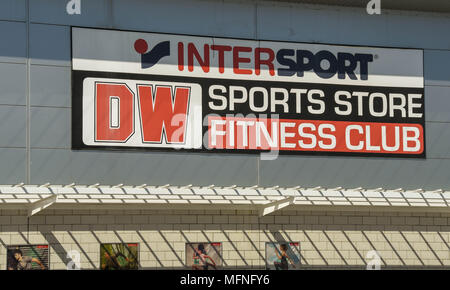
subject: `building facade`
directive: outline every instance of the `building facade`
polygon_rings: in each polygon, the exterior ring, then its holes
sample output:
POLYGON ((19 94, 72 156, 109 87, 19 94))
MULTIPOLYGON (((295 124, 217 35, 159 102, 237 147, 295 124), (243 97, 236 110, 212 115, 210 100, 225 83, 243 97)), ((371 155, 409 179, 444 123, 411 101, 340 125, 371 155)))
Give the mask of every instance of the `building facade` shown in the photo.
POLYGON ((0 32, 3 40, 0 46, 0 182, 0 269, 8 269, 7 248, 25 245, 48 245, 48 269, 65 269, 74 263, 83 269, 102 269, 101 244, 116 243, 138 244, 138 268, 143 269, 169 269, 190 268, 186 243, 216 243, 220 245, 221 268, 265 269, 267 265, 267 242, 288 243, 297 247, 301 269, 363 269, 370 265, 380 264, 382 268, 445 268, 450 266, 450 149, 450 119, 447 106, 450 102, 450 41, 446 36, 450 26, 450 11, 446 5, 417 3, 400 7, 382 8, 380 15, 368 15, 365 7, 335 5, 334 1, 324 1, 319 5, 301 1, 129 0, 81 0, 81 14, 70 14, 66 11, 68 0, 1 0, 0 5, 0 32), (264 160, 259 154, 147 150, 121 150, 106 148, 73 148, 73 27, 266 41, 423 50, 423 67, 425 155, 420 158, 377 156, 281 155, 273 160, 264 160))

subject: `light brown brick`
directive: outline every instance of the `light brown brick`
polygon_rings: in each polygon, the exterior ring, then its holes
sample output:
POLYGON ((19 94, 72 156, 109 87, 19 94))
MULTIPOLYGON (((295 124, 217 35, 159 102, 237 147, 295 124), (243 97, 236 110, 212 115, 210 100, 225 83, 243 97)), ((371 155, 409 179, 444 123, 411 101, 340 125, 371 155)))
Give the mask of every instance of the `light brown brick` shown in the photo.
POLYGON ((328 225, 333 224, 333 217, 331 216, 320 216, 319 219, 319 224, 328 225))
POLYGON ((66 215, 68 216, 64 216, 63 221, 64 219, 64 224, 72 224, 72 225, 76 224, 80 224, 81 220, 81 217, 78 215, 66 215))
POLYGON ((288 224, 289 222, 289 216, 275 216, 275 220, 274 220, 276 224, 288 224))
POLYGON ((350 224, 360 225, 364 222, 363 221, 362 217, 356 216, 352 216, 354 217, 349 217, 348 222, 350 224))
POLYGON ((305 216, 305 224, 318 224, 319 220, 319 217, 317 216, 305 216))
POLYGON ((392 217, 391 220, 391 224, 394 225, 405 225, 405 217, 392 217))
POLYGON ((197 222, 200 224, 212 223, 213 221, 213 216, 209 215, 198 215, 197 218, 197 222))
POLYGON ((213 217, 213 223, 225 224, 228 223, 228 216, 226 215, 222 215, 216 216, 218 215, 214 216, 213 217))
POLYGON ((373 225, 377 224, 377 217, 368 216, 364 216, 363 219, 363 224, 366 225, 373 225))

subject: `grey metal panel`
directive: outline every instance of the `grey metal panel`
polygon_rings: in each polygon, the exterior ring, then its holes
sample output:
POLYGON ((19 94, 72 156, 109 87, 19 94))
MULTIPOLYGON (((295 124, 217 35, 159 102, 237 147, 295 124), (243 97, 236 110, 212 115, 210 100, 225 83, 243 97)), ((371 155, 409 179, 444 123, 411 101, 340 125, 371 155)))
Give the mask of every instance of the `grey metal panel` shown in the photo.
POLYGON ((426 121, 445 122, 450 122, 450 87, 442 86, 425 86, 425 115, 426 121))
POLYGON ((248 3, 218 2, 215 7, 215 22, 213 36, 232 37, 255 38, 256 27, 255 18, 255 9, 253 3, 248 3))
POLYGON ((3 20, 20 20, 24 21, 26 18, 26 0, 4 0, 0 1, 0 19, 3 20))
POLYGON ((26 144, 26 106, 16 106, 0 105, 0 147, 21 147, 25 148, 26 144))
POLYGON ((450 49, 450 39, 442 36, 447 34, 450 28, 450 19, 444 15, 434 14, 425 14, 405 13, 407 12, 400 14, 393 14, 386 18, 388 27, 388 45, 394 46, 426 48, 441 49, 450 49))
POLYGON ((258 29, 258 37, 264 39, 284 40, 306 42, 367 45, 381 45, 386 43, 386 15, 374 16, 368 16, 363 10, 351 9, 336 9, 332 7, 290 4, 268 3, 259 3, 257 7, 258 29))
POLYGON ((26 104, 26 64, 0 63, 0 104, 22 105, 26 104))
MULTIPOLYGON (((386 9, 408 10, 421 11, 431 11, 435 12, 446 13, 450 12, 450 3, 446 1, 438 0, 384 0, 381 2, 381 13, 386 12, 386 9)), ((291 2, 304 3, 330 5, 336 5, 336 10, 343 6, 348 6, 357 7, 362 10, 365 10, 367 5, 370 0, 365 1, 357 0, 276 0, 279 2, 291 2)))
POLYGON ((311 7, 306 7, 302 5, 278 5, 274 3, 265 3, 257 6, 258 37, 264 39, 284 40, 310 42, 322 42, 335 43, 339 42, 340 27, 340 16, 339 12, 328 8, 323 9, 311 9, 311 7))
POLYGON ((306 41, 304 38, 300 37, 300 39, 296 38, 298 27, 293 27, 291 23, 292 19, 292 15, 291 10, 292 5, 282 5, 284 4, 276 5, 273 3, 269 4, 263 3, 265 4, 258 4, 257 9, 257 26, 258 33, 257 38, 273 40, 301 40, 306 41))
POLYGON ((109 23, 110 8, 109 6, 110 0, 95 0, 81 1, 81 15, 69 15, 66 10, 66 6, 69 1, 55 0, 35 0, 30 2, 30 18, 32 22, 55 24, 87 26, 93 26, 106 27, 109 23))
POLYGON ((35 64, 71 66, 70 27, 66 26, 62 26, 38 24, 30 24, 30 49, 31 63, 35 64))
POLYGON ((199 185, 229 185, 233 184, 242 185, 254 185, 257 181, 257 161, 256 156, 231 155, 223 154, 219 155, 175 152, 166 153, 158 152, 122 152, 100 151, 74 151, 62 149, 31 149, 31 183, 39 184, 47 181, 56 184, 75 182, 79 184, 92 184, 98 182, 102 184, 144 184, 161 185, 165 184, 180 185, 194 184, 199 185))
MULTIPOLYGON (((437 12, 446 13, 450 12, 450 3, 440 0, 384 0, 381 2, 381 13, 386 12, 386 9, 409 10, 420 11, 430 11, 437 12)), ((365 1, 357 0, 275 0, 278 2, 291 2, 304 3, 326 5, 333 5, 337 10, 343 6, 359 7, 357 8, 365 11, 368 4, 370 0, 365 1)))
POLYGON ((62 67, 46 66, 32 65, 31 68, 30 84, 31 88, 30 93, 31 97, 31 105, 64 107, 71 107, 71 67, 62 67))
MULTIPOLYGON (((364 11, 359 11, 357 12, 353 10, 352 12, 341 11, 339 15, 339 21, 333 29, 335 29, 334 33, 339 36, 338 43, 345 44, 349 44, 350 39, 351 44, 362 45, 380 45, 393 46, 388 43, 389 27, 387 19, 392 16, 385 14, 368 16, 364 11)), ((324 20, 325 29, 331 29, 327 24, 326 20, 324 20)), ((327 31, 323 32, 327 34, 327 31)))
POLYGON ((0 162, 0 184, 15 184, 26 181, 26 149, 8 148, 0 148, 0 154, 2 162, 0 162))
POLYGON ((450 40, 441 36, 446 34, 450 27, 450 18, 440 14, 419 14, 415 12, 402 12, 388 11, 379 15, 367 15, 365 9, 350 9, 322 6, 315 6, 299 4, 281 4, 268 2, 258 4, 258 37, 265 39, 284 40, 329 43, 338 43, 350 45, 366 45, 404 47, 446 49, 450 48, 450 40))
POLYGON ((0 42, 0 62, 13 62, 26 63, 26 23, 16 22, 0 21, 0 34, 2 38, 0 42))
POLYGON ((114 27, 122 29, 131 29, 158 32, 184 33, 188 34, 253 38, 255 29, 254 12, 254 8, 252 3, 227 3, 220 1, 164 0, 149 1, 135 0, 113 0, 113 13, 114 27))
POLYGON ((71 124, 71 108, 60 108, 38 107, 31 107, 31 121, 30 125, 31 131, 31 147, 46 148, 70 148, 71 124))
POLYGON ((389 189, 398 188, 411 189, 422 188, 427 189, 446 188, 450 187, 450 159, 413 159, 345 157, 282 156, 273 161, 261 161, 260 178, 262 185, 269 186, 275 185, 290 186, 314 186, 333 187, 342 186, 348 188, 360 187, 373 188, 383 187, 389 189))
POLYGON ((426 139, 427 157, 432 158, 445 158, 450 159, 450 123, 436 123, 426 123, 426 139))
POLYGON ((424 64, 425 84, 427 85, 450 86, 450 50, 424 50, 424 64))

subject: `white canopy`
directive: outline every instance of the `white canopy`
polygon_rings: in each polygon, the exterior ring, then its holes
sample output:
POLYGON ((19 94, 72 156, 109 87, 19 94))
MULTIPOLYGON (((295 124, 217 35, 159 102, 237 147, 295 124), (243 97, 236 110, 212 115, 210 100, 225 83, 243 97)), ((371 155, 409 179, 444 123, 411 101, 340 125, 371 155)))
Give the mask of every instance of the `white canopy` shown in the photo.
POLYGON ((261 215, 265 215, 282 208, 295 205, 304 206, 322 206, 359 208, 363 207, 371 209, 383 207, 397 208, 404 207, 410 208, 412 207, 425 209, 436 208, 442 211, 449 211, 450 191, 439 190, 427 191, 421 189, 411 190, 395 189, 391 190, 379 188, 373 189, 357 188, 353 189, 335 188, 303 188, 299 186, 290 188, 285 188, 277 186, 268 188, 256 186, 246 187, 232 186, 228 187, 210 186, 173 186, 169 185, 157 186, 149 186, 144 184, 139 186, 127 186, 120 184, 115 186, 97 185, 52 185, 48 184, 40 185, 31 185, 19 184, 17 185, 0 185, 0 208, 27 208, 30 216, 49 206, 53 208, 69 208, 78 205, 85 209, 100 206, 126 206, 130 208, 155 208, 150 205, 160 208, 180 208, 193 209, 204 208, 206 204, 216 208, 247 208, 258 209, 261 215))

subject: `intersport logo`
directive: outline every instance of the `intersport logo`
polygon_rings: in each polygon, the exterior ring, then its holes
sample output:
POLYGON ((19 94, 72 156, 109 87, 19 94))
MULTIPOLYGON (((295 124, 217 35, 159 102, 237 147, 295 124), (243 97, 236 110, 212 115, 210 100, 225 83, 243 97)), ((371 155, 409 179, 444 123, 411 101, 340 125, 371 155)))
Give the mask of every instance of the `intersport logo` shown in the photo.
MULTIPOLYGON (((224 74, 227 68, 226 64, 231 64, 230 72, 235 75, 261 75, 261 70, 267 70, 270 76, 296 77, 303 78, 306 72, 313 72, 322 79, 329 79, 337 75, 337 79, 368 80, 369 64, 374 61, 374 55, 365 53, 333 52, 326 50, 315 52, 303 49, 291 49, 283 48, 276 50, 266 47, 259 47, 206 44, 199 47, 192 42, 181 42, 177 42, 177 62, 179 71, 194 72, 194 66, 200 66, 204 73, 209 73, 216 69, 220 74, 224 74)), ((141 55, 141 68, 145 69, 153 67, 163 58, 171 54, 171 49, 170 41, 164 41, 157 44, 149 52, 147 40, 137 39, 134 44, 135 51, 141 55)))
POLYGON ((148 42, 143 39, 139 39, 134 42, 134 47, 137 53, 141 54, 141 68, 145 69, 146 68, 151 68, 157 63, 164 57, 170 55, 170 41, 164 41, 157 44, 148 52, 148 42))

